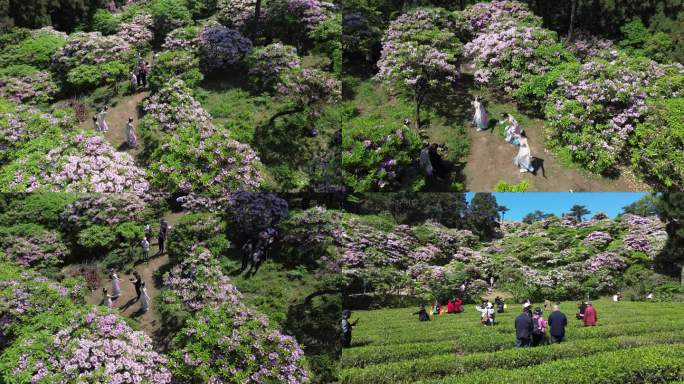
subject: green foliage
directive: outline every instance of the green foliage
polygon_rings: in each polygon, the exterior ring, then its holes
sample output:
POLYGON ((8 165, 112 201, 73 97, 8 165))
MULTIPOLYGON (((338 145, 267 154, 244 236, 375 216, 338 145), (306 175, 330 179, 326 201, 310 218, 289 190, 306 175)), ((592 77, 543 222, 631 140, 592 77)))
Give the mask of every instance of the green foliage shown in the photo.
POLYGON ((133 244, 137 245, 138 243, 144 237, 143 228, 139 225, 132 222, 125 222, 116 226, 114 231, 121 240, 126 243, 133 245, 133 244))
POLYGON ((524 180, 516 184, 510 184, 504 181, 498 181, 495 187, 495 192, 525 192, 529 189, 530 185, 528 181, 524 180))
POLYGON ((218 256, 225 255, 230 247, 230 243, 226 237, 225 232, 225 223, 216 215, 208 213, 193 213, 182 216, 173 228, 173 236, 170 236, 167 246, 169 256, 172 261, 177 262, 183 259, 194 245, 200 245, 210 250, 212 254, 218 256))
POLYGON ((11 65, 25 64, 40 68, 48 68, 50 64, 52 54, 65 45, 66 39, 58 34, 47 33, 35 33, 30 37, 23 40, 17 43, 4 48, 0 54, 0 67, 5 67, 11 65))
POLYGON ((566 77, 578 71, 580 64, 573 60, 571 62, 560 64, 553 67, 546 73, 539 75, 528 76, 524 78, 522 84, 512 94, 517 103, 523 108, 538 116, 543 116, 547 96, 555 89, 557 80, 562 76, 566 77))
POLYGON ((658 214, 657 205, 658 199, 655 195, 649 194, 634 202, 624 207, 623 208, 623 214, 629 213, 644 217, 653 216, 658 214))
POLYGON ((183 0, 153 0, 149 8, 153 18, 155 31, 157 40, 162 41, 166 34, 174 29, 186 26, 192 21, 192 15, 186 6, 186 2, 183 0))
POLYGON ((650 33, 643 23, 640 19, 635 19, 624 25, 621 29, 624 38, 619 42, 619 46, 631 54, 637 56, 645 56, 659 62, 670 62, 673 54, 674 43, 669 35, 663 32, 650 33))
POLYGON ((309 38, 314 42, 314 47, 313 51, 325 57, 330 58, 331 62, 329 69, 339 77, 342 73, 342 12, 335 12, 332 17, 329 17, 317 25, 313 30, 308 33, 309 38))
POLYGON ((93 254, 97 254, 115 247, 116 235, 113 229, 108 226, 98 225, 94 225, 80 231, 78 235, 77 244, 93 254))
POLYGON ((126 78, 128 71, 128 66, 118 61, 110 61, 101 64, 95 65, 86 64, 77 66, 69 71, 66 78, 67 82, 78 91, 83 92, 97 87, 101 85, 109 84, 113 84, 126 78))
POLYGON ((37 72, 39 70, 37 68, 30 65, 22 64, 15 65, 11 65, 0 69, 0 76, 20 77, 27 76, 31 75, 37 72))
POLYGON ((104 35, 109 35, 113 34, 117 32, 119 28, 121 23, 121 19, 117 16, 104 9, 98 9, 93 16, 92 23, 92 30, 101 32, 104 35))
POLYGON ((176 77, 184 81, 187 86, 192 88, 203 80, 203 75, 199 69, 199 58, 191 52, 184 50, 176 51, 163 51, 155 58, 155 62, 148 77, 149 84, 152 91, 156 92, 166 84, 173 78, 176 77))
POLYGON ((216 12, 217 8, 217 0, 187 0, 187 7, 195 20, 205 18, 212 15, 216 12))
POLYGON ((466 215, 468 228, 482 239, 492 239, 497 232, 499 225, 499 207, 494 196, 490 193, 476 193, 467 208, 466 215))
POLYGON ((637 125, 634 136, 630 140, 632 145, 631 154, 631 160, 633 168, 646 179, 652 181, 658 189, 667 189, 684 190, 684 135, 684 97, 668 99, 660 102, 655 102, 649 109, 649 113, 645 120, 637 125))
POLYGON ((6 209, 0 217, 0 222, 4 225, 10 225, 24 223, 34 223, 42 225, 48 228, 57 228, 59 225, 59 215, 64 209, 68 205, 76 199, 76 195, 69 193, 30 193, 32 194, 19 195, 10 200, 6 209))

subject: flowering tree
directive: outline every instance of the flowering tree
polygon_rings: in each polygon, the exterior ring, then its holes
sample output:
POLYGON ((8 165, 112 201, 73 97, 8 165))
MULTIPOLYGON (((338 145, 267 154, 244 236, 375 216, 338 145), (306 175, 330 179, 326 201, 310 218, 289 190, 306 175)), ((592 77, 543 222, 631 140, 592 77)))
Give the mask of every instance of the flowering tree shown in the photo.
POLYGON ((332 103, 341 98, 341 83, 332 77, 327 73, 320 70, 296 67, 283 72, 280 82, 276 87, 277 94, 294 104, 294 110, 282 111, 270 118, 271 124, 275 118, 284 114, 301 111, 308 107, 312 115, 317 114, 322 106, 328 103, 332 103))
POLYGON ((541 18, 533 14, 526 5, 518 1, 499 0, 488 2, 480 2, 473 5, 469 6, 463 11, 462 16, 466 23, 468 31, 472 34, 478 34, 484 32, 497 30, 502 26, 498 23, 504 23, 508 25, 515 24, 521 24, 531 26, 539 27, 543 24, 541 18))
POLYGON ((55 267, 63 263, 69 253, 68 249, 62 241, 59 233, 34 224, 24 224, 5 228, 0 228, 0 243, 5 254, 6 259, 25 267, 31 267, 44 268, 55 267))
POLYGON ((49 72, 45 71, 31 71, 30 73, 18 74, 19 75, 0 76, 0 96, 14 102, 35 104, 45 103, 49 102, 59 89, 54 82, 49 72))
POLYGON ((147 50, 153 39, 154 38, 153 27, 154 22, 152 16, 148 14, 140 14, 133 17, 131 21, 120 24, 119 30, 116 35, 129 44, 137 49, 147 50))
POLYGON ((175 29, 168 34, 165 39, 162 48, 165 50, 174 50, 185 49, 193 51, 199 50, 199 38, 200 28, 196 26, 190 26, 186 27, 175 29))
POLYGON ((172 365, 174 376, 185 382, 226 383, 260 383, 269 382, 306 383, 310 381, 303 352, 295 339, 270 328, 266 316, 258 315, 243 306, 224 304, 216 308, 205 307, 188 320, 173 340, 172 365))
MULTIPOLYGON (((217 14, 217 20, 225 26, 239 31, 243 33, 247 31, 250 26, 250 23, 254 22, 255 12, 257 0, 219 0, 217 4, 218 11, 217 14)), ((268 20, 268 11, 261 8, 259 18, 259 23, 262 24, 268 20)))
POLYGON ((457 66, 459 62, 462 49, 462 45, 454 33, 447 29, 450 25, 442 22, 443 12, 439 10, 418 10, 405 14, 393 21, 383 39, 381 57, 377 64, 380 72, 375 77, 385 82, 397 91, 411 98, 415 106, 415 113, 414 117, 417 127, 420 127, 420 116, 421 108, 429 97, 450 93, 459 75, 457 66))
POLYGON ((245 55, 252 49, 252 43, 248 38, 244 37, 237 31, 221 26, 208 26, 199 34, 201 59, 203 67, 208 71, 213 71, 223 69, 242 60, 245 55))
POLYGON ((142 222, 150 216, 146 209, 145 201, 137 195, 129 194, 110 194, 106 195, 96 194, 90 194, 88 195, 80 195, 70 204, 66 207, 59 217, 61 231, 68 234, 75 234, 91 226, 96 225, 111 227, 128 222, 142 222))
POLYGON ((78 311, 59 316, 47 314, 41 317, 33 327, 36 331, 24 333, 2 356, 0 367, 4 375, 10 374, 16 382, 85 382, 150 383, 171 383, 171 372, 166 368, 167 358, 155 351, 150 338, 144 332, 131 329, 122 318, 101 309, 94 308, 87 311, 78 311))
POLYGON ((104 36, 98 32, 78 32, 70 34, 65 45, 58 50, 52 57, 52 68, 57 73, 66 73, 80 65, 88 64, 93 65, 102 64, 113 61, 127 62, 132 58, 133 52, 131 49, 131 44, 119 35, 104 36))

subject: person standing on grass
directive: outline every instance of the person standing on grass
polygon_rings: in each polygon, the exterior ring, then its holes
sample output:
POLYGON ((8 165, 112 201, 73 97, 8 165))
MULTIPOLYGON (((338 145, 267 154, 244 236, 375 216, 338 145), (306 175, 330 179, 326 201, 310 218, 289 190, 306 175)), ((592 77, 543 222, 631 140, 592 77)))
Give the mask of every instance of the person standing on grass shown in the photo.
POLYGON ((543 311, 541 307, 536 307, 532 318, 533 320, 533 324, 532 345, 537 346, 547 344, 547 340, 546 333, 547 323, 543 316, 543 311))
POLYGON ((579 308, 579 312, 578 312, 576 317, 578 320, 582 320, 584 317, 585 311, 587 306, 587 302, 585 301, 584 301, 580 304, 579 308))
POLYGON ((100 111, 97 116, 97 121, 99 130, 102 132, 106 132, 108 131, 108 127, 105 118, 108 108, 107 106, 104 106, 100 111))
POLYGON ((533 324, 531 316, 529 310, 529 306, 526 304, 523 308, 523 312, 515 319, 516 339, 516 347, 523 348, 530 347, 531 343, 531 336, 533 328, 533 324))
POLYGON ((141 294, 141 287, 143 283, 142 279, 138 272, 134 270, 133 275, 136 279, 130 279, 130 281, 134 283, 135 290, 137 295, 135 301, 139 301, 141 294))
POLYGON ((167 237, 168 231, 168 224, 164 218, 160 218, 160 225, 158 237, 158 242, 159 248, 158 255, 162 255, 164 252, 164 243, 167 237))
POLYGON ((489 124, 489 120, 488 115, 484 106, 479 96, 476 96, 474 100, 471 103, 475 110, 473 118, 473 126, 477 127, 476 131, 480 132, 481 131, 487 128, 489 124))
POLYGON ((145 261, 149 260, 149 252, 150 244, 147 238, 148 237, 144 237, 142 241, 141 240, 141 244, 143 252, 143 258, 145 261))
POLYGON ((550 330, 550 338, 552 343, 560 343, 565 341, 565 328, 567 325, 567 317, 560 310, 558 305, 553 305, 553 311, 548 319, 548 323, 550 330))
POLYGON ((419 311, 415 313, 412 314, 414 315, 418 315, 419 319, 419 321, 423 322, 424 321, 428 321, 430 320, 424 304, 421 304, 420 307, 419 311))
POLYGON ((127 144, 130 148, 134 148, 137 147, 137 136, 136 136, 133 124, 133 118, 129 117, 126 127, 126 132, 127 144))
POLYGON ((140 290, 141 290, 141 297, 140 295, 141 301, 141 305, 140 310, 143 314, 149 310, 150 303, 150 299, 147 292, 146 287, 144 282, 142 282, 140 290))
POLYGON ((345 308, 342 312, 342 323, 341 321, 342 329, 342 348, 348 348, 351 346, 352 336, 352 329, 358 322, 358 318, 354 322, 350 322, 349 319, 351 315, 351 311, 345 308))
POLYGON ((583 320, 584 326, 595 326, 597 322, 597 313, 591 302, 589 300, 585 309, 584 314, 583 320))
POLYGON ((110 270, 111 274, 112 284, 112 289, 111 298, 113 299, 117 299, 120 295, 121 290, 120 285, 120 279, 117 273, 112 269, 113 270, 110 270))

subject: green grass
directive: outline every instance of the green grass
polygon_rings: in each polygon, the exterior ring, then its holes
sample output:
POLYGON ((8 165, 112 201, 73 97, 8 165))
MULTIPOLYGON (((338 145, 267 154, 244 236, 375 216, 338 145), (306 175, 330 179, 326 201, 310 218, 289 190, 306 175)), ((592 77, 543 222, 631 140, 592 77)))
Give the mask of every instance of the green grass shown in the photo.
POLYGON ((603 299, 594 303, 598 312, 599 324, 595 327, 584 328, 574 317, 575 304, 561 305, 569 320, 566 343, 521 350, 514 348, 514 319, 518 314, 518 306, 511 306, 516 310, 497 315, 498 326, 483 327, 472 305, 468 305, 464 314, 439 316, 432 321, 421 323, 413 313, 415 308, 392 309, 353 312, 352 319, 359 318, 351 348, 344 351, 341 362, 342 366, 341 383, 406 383, 427 380, 440 383, 519 382, 524 378, 532 382, 558 383, 585 382, 589 377, 608 378, 594 382, 654 383, 684 378, 683 364, 676 365, 669 356, 684 356, 684 324, 681 320, 684 310, 682 304, 628 302, 614 303, 603 299), (592 374, 575 373, 571 367, 582 367, 592 374), (665 357, 661 362, 651 360, 660 353, 665 357), (563 374, 555 376, 546 374, 554 370, 563 374), (618 376, 624 381, 612 381, 618 376))

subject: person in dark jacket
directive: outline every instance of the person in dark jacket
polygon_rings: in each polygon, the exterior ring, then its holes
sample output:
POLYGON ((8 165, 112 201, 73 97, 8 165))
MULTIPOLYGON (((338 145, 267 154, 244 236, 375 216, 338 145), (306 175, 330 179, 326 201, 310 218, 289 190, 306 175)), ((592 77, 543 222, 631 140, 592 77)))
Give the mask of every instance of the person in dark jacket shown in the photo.
POLYGON ((580 304, 579 309, 579 311, 576 317, 577 317, 578 320, 583 320, 586 307, 587 307, 587 305, 586 301, 584 301, 580 304))
POLYGON ((550 330, 550 338, 552 343, 559 343, 565 341, 565 328, 567 325, 567 319, 566 315, 561 312, 558 305, 553 305, 553 311, 548 318, 548 322, 550 330))
POLYGON ((531 346, 531 337, 533 329, 533 324, 531 315, 529 310, 529 306, 525 306, 522 313, 515 319, 516 339, 516 347, 520 347, 522 348, 531 346))
POLYGON ((426 310, 424 304, 421 304, 419 311, 413 314, 419 316, 419 321, 429 321, 430 319, 426 310))
POLYGON ((351 346, 352 334, 352 328, 357 325, 358 320, 357 318, 354 322, 350 322, 349 319, 351 315, 351 311, 347 309, 342 311, 342 323, 341 321, 342 329, 342 348, 348 348, 351 346))
POLYGON ((497 296, 495 299, 495 304, 497 308, 497 313, 504 313, 505 310, 504 305, 504 300, 501 298, 497 296))

